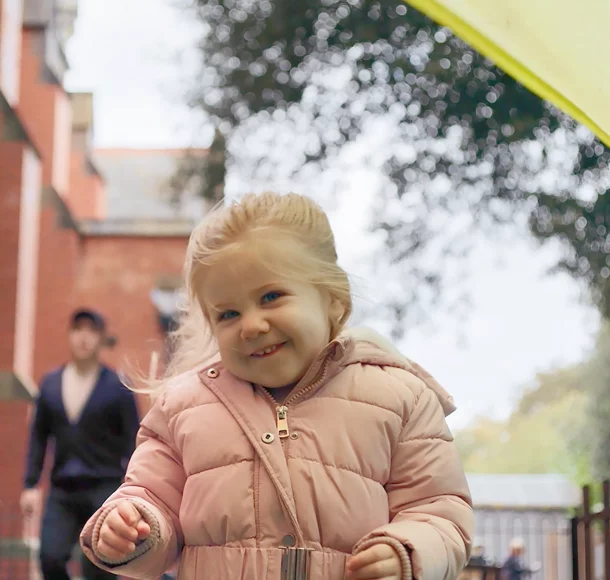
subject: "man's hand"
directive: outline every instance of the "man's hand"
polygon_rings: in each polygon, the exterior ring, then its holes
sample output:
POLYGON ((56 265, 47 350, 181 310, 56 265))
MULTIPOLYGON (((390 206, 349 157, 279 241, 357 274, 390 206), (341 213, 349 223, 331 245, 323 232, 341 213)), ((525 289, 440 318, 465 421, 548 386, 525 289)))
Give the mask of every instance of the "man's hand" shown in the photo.
POLYGON ((38 488, 29 488, 31 489, 26 489, 22 492, 20 500, 20 507, 24 518, 28 520, 40 513, 42 498, 41 490, 38 488))
POLYGON ((346 572, 346 578, 349 580, 401 580, 402 576, 402 565, 400 557, 392 547, 387 544, 380 543, 369 548, 350 558, 347 563, 346 572))
POLYGON ((99 555, 109 561, 120 560, 125 558, 135 551, 137 542, 146 539, 150 534, 150 526, 145 522, 137 508, 128 500, 123 500, 106 516, 101 528, 96 549, 99 555))

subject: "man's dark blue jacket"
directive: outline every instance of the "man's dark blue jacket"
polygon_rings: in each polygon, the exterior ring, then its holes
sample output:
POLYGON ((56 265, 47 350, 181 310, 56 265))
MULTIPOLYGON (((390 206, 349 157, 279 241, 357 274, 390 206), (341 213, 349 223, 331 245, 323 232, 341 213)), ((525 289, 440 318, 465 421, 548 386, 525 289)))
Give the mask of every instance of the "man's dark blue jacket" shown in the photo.
POLYGON ((116 373, 108 367, 102 366, 98 380, 76 423, 71 423, 66 415, 62 398, 62 381, 63 367, 49 373, 42 380, 32 423, 24 484, 25 489, 36 486, 40 479, 48 443, 52 441, 54 445, 54 459, 51 474, 51 484, 56 487, 70 487, 81 482, 92 483, 110 479, 123 479, 129 458, 134 450, 139 421, 135 398, 132 392, 124 386, 116 373))

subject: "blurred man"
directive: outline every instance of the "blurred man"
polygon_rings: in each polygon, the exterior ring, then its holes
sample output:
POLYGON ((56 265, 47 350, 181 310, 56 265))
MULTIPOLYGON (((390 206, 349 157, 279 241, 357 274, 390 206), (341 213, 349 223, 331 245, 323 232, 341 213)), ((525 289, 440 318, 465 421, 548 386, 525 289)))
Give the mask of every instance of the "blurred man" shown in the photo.
MULTIPOLYGON (((54 457, 51 472, 51 483, 42 521, 40 549, 40 562, 44 580, 69 580, 67 566, 81 529, 87 520, 122 482, 129 457, 134 449, 139 420, 134 395, 122 383, 114 371, 100 363, 100 351, 108 341, 105 322, 100 314, 92 310, 83 309, 73 313, 70 320, 68 336, 71 358, 67 364, 47 374, 42 380, 31 427, 30 439, 21 505, 25 518, 31 518, 39 508, 42 495, 38 486, 49 440, 54 442, 54 457)), ((99 569, 83 558, 83 577, 87 580, 111 579, 116 577, 99 569)))
POLYGON ((487 566, 488 564, 487 560, 485 556, 485 548, 481 541, 476 538, 472 545, 472 549, 471 556, 469 562, 469 566, 487 566))
POLYGON ((528 576, 536 572, 540 568, 537 564, 531 568, 526 567, 523 560, 523 556, 525 551, 525 542, 520 538, 516 538, 511 541, 509 547, 510 553, 502 568, 502 580, 523 580, 528 576))

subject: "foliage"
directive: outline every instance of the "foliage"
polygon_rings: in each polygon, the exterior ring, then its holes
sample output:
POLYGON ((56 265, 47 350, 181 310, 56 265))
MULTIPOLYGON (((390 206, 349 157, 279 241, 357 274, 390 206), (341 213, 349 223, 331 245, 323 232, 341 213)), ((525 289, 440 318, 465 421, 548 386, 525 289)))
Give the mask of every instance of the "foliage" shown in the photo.
MULTIPOLYGON (((431 288, 439 296, 446 260, 467 253, 469 235, 475 228, 495 232, 500 224, 510 224, 522 215, 528 216, 531 230, 538 240, 561 239, 566 252, 557 266, 586 282, 603 315, 610 315, 609 247, 608 151, 586 131, 558 113, 457 38, 414 9, 397 0, 195 0, 188 3, 189 15, 202 26, 197 52, 200 71, 189 92, 189 105, 204 112, 228 137, 227 171, 242 171, 245 164, 231 165, 240 152, 231 148, 231 137, 245 126, 250 132, 275 123, 305 137, 304 146, 281 152, 280 159, 292 155, 295 167, 327 166, 347 144, 362 141, 369 131, 388 131, 384 149, 368 153, 369 162, 379 165, 386 179, 375 210, 374 229, 383 233, 385 244, 383 257, 394 265, 394 276, 411 288, 431 288)), ((408 297, 404 292, 388 298, 399 335, 418 300, 417 290, 408 297)), ((261 146, 253 172, 273 162, 268 150, 261 146)), ((199 164, 189 170, 204 172, 210 167, 199 164)), ((202 190, 204 197, 212 195, 209 188, 202 190)))
POLYGON ((576 482, 583 484, 610 478, 610 326, 606 322, 600 329, 595 349, 591 356, 581 364, 538 375, 533 385, 523 391, 510 417, 505 421, 479 417, 470 426, 455 434, 467 471, 493 473, 566 473, 576 482))

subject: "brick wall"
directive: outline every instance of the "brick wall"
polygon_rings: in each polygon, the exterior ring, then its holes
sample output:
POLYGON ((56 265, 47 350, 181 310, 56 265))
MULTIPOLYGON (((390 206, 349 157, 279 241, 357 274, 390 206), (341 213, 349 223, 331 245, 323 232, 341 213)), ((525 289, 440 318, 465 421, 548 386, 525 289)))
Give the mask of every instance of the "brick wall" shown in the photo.
POLYGON ((41 164, 36 153, 28 146, 24 151, 22 167, 22 189, 19 228, 19 242, 15 332, 14 341, 15 346, 14 367, 15 372, 24 380, 31 380, 33 374, 34 344, 32 339, 35 334, 36 325, 35 321, 38 278, 40 198, 41 186, 41 164))
MULTIPOLYGON (((1 245, 0 252, 7 252, 9 256, 0 255, 0 275, 6 279, 0 298, 0 313, 8 325, 3 336, 0 328, 2 355, 11 368, 38 380, 42 373, 64 361, 66 356, 66 318, 73 307, 80 245, 80 238, 70 221, 70 213, 64 203, 69 177, 69 154, 71 123, 70 100, 62 87, 45 76, 42 61, 44 50, 44 30, 27 29, 23 31, 21 42, 20 99, 16 106, 16 114, 40 155, 42 165, 26 171, 20 161, 27 158, 20 153, 18 144, 0 143, 0 182, 5 185, 2 195, 2 232, 9 232, 10 243, 1 245), (21 197, 28 203, 19 204, 20 189, 15 184, 19 176, 29 195, 21 197), (16 353, 11 351, 15 345, 20 349, 16 353), (24 256, 23 248, 27 249, 28 256, 24 256)), ((12 445, 3 445, 0 458, 4 468, 0 482, 0 500, 10 504, 16 502, 19 497, 28 436, 28 420, 32 406, 18 401, 0 402, 0 441, 10 441, 12 445)))
POLYGON ((28 414, 30 405, 21 401, 13 401, 0 404, 0 441, 4 442, 0 453, 0 457, 3 466, 2 475, 0 479, 0 500, 8 505, 17 505, 22 487, 22 477, 27 445, 27 426, 28 414))
MULTIPOLYGON (((36 175, 27 175, 29 170, 39 174, 38 161, 26 144, 18 142, 0 142, 0 229, 2 236, 0 247, 0 345, 0 370, 7 372, 18 371, 29 378, 32 366, 32 347, 33 313, 35 294, 35 273, 29 262, 36 260, 38 238, 36 224, 24 230, 24 222, 37 218, 38 201, 36 175), (28 329, 30 333, 30 340, 26 340, 28 329)), ((0 481, 0 499, 12 503, 17 501, 21 490, 21 472, 26 449, 26 428, 28 413, 28 404, 18 401, 0 402, 0 460, 3 469, 0 481)))
MULTIPOLYGON (((181 272, 187 242, 185 238, 123 237, 92 237, 80 239, 73 230, 57 228, 57 210, 47 202, 42 210, 41 235, 45 241, 41 246, 40 281, 38 292, 39 309, 37 319, 35 373, 37 380, 45 372, 65 361, 67 356, 66 320, 73 307, 88 306, 99 310, 107 319, 110 333, 118 337, 118 345, 104 352, 103 360, 120 371, 130 374, 133 369, 147 371, 152 351, 162 349, 162 337, 157 324, 156 312, 149 298, 149 293, 156 285, 160 277, 181 272)), ((0 405, 0 441, 9 436, 20 443, 10 448, 10 456, 2 454, 3 465, 11 466, 3 476, 0 486, 0 499, 16 502, 20 490, 27 432, 27 405, 13 402, 0 405)), ((142 413, 147 407, 146 397, 140 397, 139 403, 142 413)))
POLYGON ((45 31, 41 29, 31 29, 25 28, 22 35, 21 97, 18 107, 18 112, 29 134, 39 150, 43 159, 42 180, 42 206, 39 219, 40 237, 35 341, 34 346, 34 378, 38 381, 43 373, 63 362, 67 355, 65 334, 67 317, 74 306, 76 280, 81 244, 79 235, 72 220, 70 209, 66 204, 70 177, 70 155, 72 123, 71 102, 63 87, 44 74, 45 31))
POLYGON ((181 273, 187 242, 187 238, 139 237, 87 237, 84 242, 83 262, 78 284, 77 303, 99 309, 107 318, 110 333, 117 337, 118 344, 106 353, 106 360, 119 370, 126 372, 137 367, 147 372, 152 351, 162 348, 162 336, 158 328, 155 309, 150 300, 149 295, 161 276, 181 273))
POLYGON ((17 111, 34 143, 40 152, 43 162, 43 185, 52 186, 60 196, 66 196, 69 176, 71 123, 70 102, 68 95, 60 85, 46 81, 43 76, 44 31, 36 29, 24 29, 22 40, 21 94, 17 111))
POLYGON ((10 106, 14 107, 18 104, 19 96, 21 38, 23 7, 23 0, 0 0, 0 91, 10 106))
POLYGON ((101 176, 96 173, 89 160, 88 143, 88 135, 82 131, 74 131, 71 155, 70 180, 68 202, 75 219, 103 219, 105 215, 105 205, 104 201, 105 195, 104 184, 101 176))
POLYGON ((43 202, 40 220, 39 281, 37 295, 37 312, 35 342, 35 354, 34 377, 38 382, 44 373, 64 362, 68 355, 66 332, 69 316, 76 306, 76 283, 82 256, 83 244, 78 232, 66 222, 67 216, 59 198, 48 188, 43 196, 43 202))
MULTIPOLYGON (((3 60, 0 72, 0 89, 15 107, 16 114, 41 158, 27 162, 26 143, 0 141, 0 229, 3 235, 0 254, 0 370, 18 371, 38 381, 44 373, 64 362, 68 356, 66 332, 69 314, 80 305, 99 309, 108 319, 110 332, 118 337, 117 347, 104 353, 104 360, 119 370, 131 374, 132 368, 147 371, 152 351, 163 349, 163 339, 149 294, 163 276, 180 274, 187 243, 186 237, 122 236, 81 236, 74 219, 85 218, 102 219, 105 213, 103 181, 87 160, 89 144, 86 123, 73 133, 71 100, 62 87, 47 75, 42 64, 45 31, 25 28, 21 38, 3 36, 0 45, 21 46, 18 78, 3 60)), ((15 505, 19 498, 28 436, 28 421, 32 408, 26 401, 0 401, 0 441, 11 443, 0 446, 0 464, 3 468, 0 484, 0 502, 15 505)), ((20 5, 20 0, 0 0, 0 8, 20 5)), ((12 31, 18 30, 14 17, 10 22, 12 31)), ((0 21, 0 30, 6 30, 6 22, 0 21)), ((146 410, 147 402, 142 398, 141 408, 146 410)))
POLYGON ((16 142, 0 142, 0 229, 2 233, 2 242, 0 246, 0 298, 0 369, 12 370, 14 355, 14 337, 16 314, 17 275, 18 269, 19 235, 21 200, 22 176, 23 144, 16 142))
MULTIPOLYGON (((64 362, 68 356, 66 329, 70 311, 79 306, 91 306, 103 312, 119 342, 115 348, 104 353, 104 361, 127 373, 133 368, 147 370, 152 350, 162 350, 162 338, 149 294, 162 276, 180 274, 187 242, 185 237, 82 237, 74 219, 103 219, 105 215, 105 196, 103 179, 89 162, 89 115, 75 115, 71 98, 43 66, 46 30, 21 27, 22 0, 0 0, 0 94, 14 110, 0 108, 0 229, 0 372, 16 372, 38 382, 44 373, 64 362), (5 122, 9 116, 11 121, 9 131, 5 122)), ((0 539, 21 537, 22 529, 17 507, 21 490, 32 404, 21 400, 4 400, 0 397, 0 463, 3 472, 0 481, 0 506, 16 515, 9 528, 5 518, 0 512, 0 539)), ((148 400, 143 396, 140 401, 141 412, 147 410, 148 400)), ((88 97, 82 95, 79 102, 88 102, 88 97)), ((37 522, 31 532, 36 535, 37 522)))

